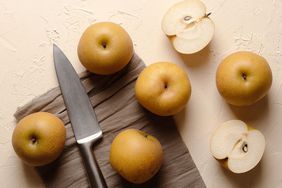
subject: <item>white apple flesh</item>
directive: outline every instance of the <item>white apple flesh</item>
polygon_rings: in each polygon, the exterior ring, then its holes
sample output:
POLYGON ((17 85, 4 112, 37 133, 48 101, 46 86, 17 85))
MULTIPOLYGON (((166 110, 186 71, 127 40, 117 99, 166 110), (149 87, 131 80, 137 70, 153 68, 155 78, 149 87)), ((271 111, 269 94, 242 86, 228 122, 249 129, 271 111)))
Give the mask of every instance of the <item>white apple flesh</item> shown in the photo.
POLYGON ((238 120, 231 120, 226 122, 219 126, 213 135, 211 139, 210 147, 212 155, 231 171, 235 173, 243 173, 248 171, 254 168, 258 164, 262 157, 265 149, 265 138, 261 132, 248 126, 247 124, 242 121, 238 120))
POLYGON ((208 16, 210 15, 206 13, 206 6, 199 0, 184 0, 184 1, 174 4, 166 13, 163 18, 162 23, 162 29, 167 36, 171 39, 174 47, 177 51, 183 54, 192 54, 197 52, 201 50, 208 45, 212 38, 214 34, 215 27, 213 22, 208 16))

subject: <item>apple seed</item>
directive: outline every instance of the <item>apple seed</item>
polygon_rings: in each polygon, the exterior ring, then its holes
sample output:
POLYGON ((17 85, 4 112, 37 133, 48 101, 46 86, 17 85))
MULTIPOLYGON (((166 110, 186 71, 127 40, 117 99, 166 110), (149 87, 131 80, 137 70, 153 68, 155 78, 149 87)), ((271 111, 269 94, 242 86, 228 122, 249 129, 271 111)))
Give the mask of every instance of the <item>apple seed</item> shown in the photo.
POLYGON ((185 16, 183 19, 185 20, 183 21, 188 21, 193 17, 189 16, 185 16))
POLYGON ((247 153, 248 151, 248 144, 244 142, 243 145, 242 149, 243 151, 243 152, 247 153))
POLYGON ((193 21, 191 21, 192 17, 190 16, 186 16, 183 18, 184 22, 188 24, 192 24, 196 22, 199 22, 203 19, 210 16, 211 14, 211 12, 209 13, 204 16, 197 19, 193 21))

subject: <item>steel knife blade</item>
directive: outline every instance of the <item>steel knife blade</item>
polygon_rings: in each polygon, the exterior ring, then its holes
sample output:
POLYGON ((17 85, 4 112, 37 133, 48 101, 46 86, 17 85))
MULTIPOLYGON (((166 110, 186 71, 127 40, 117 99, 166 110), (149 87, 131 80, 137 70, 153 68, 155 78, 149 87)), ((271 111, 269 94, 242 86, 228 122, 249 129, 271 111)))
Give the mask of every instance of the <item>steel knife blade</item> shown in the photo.
POLYGON ((104 179, 93 154, 92 149, 95 142, 102 138, 102 131, 100 127, 94 111, 91 104, 90 100, 75 70, 69 60, 57 45, 53 44, 53 58, 57 77, 64 101, 70 121, 75 137, 81 153, 84 160, 85 167, 87 171, 89 182, 92 187, 102 188, 107 187, 104 179))

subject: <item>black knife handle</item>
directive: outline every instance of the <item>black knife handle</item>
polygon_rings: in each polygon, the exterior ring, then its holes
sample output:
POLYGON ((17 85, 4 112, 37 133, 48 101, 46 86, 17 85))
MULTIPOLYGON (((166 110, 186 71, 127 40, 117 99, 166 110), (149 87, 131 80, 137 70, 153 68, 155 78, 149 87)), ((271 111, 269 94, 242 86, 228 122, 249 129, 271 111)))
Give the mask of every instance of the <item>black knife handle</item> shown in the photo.
POLYGON ((84 163, 84 165, 86 169, 89 181, 90 184, 92 188, 107 188, 107 185, 105 181, 101 171, 99 168, 92 151, 93 146, 93 142, 88 142, 86 143, 78 144, 79 146, 80 151, 82 155, 84 163))

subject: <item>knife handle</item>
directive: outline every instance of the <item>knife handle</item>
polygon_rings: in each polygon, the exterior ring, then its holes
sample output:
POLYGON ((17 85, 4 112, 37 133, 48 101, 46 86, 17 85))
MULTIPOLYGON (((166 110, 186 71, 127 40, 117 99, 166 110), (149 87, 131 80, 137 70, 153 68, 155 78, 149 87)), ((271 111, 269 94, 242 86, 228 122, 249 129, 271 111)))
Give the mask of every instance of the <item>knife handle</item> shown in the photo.
POLYGON ((79 144, 79 148, 83 158, 85 168, 86 168, 87 173, 89 181, 90 184, 92 188, 107 188, 107 185, 105 181, 101 171, 98 166, 97 161, 96 161, 92 151, 93 146, 93 142, 90 141, 90 142, 79 144))

